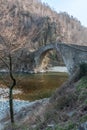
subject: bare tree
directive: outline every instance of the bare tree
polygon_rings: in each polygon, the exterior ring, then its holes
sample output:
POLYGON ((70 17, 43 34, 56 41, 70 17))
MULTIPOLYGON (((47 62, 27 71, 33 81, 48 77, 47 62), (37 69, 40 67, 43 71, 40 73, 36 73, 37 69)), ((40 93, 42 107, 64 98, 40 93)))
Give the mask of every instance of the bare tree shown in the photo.
POLYGON ((16 50, 17 52, 18 45, 16 48, 12 41, 13 40, 12 36, 8 41, 8 38, 4 37, 1 36, 3 46, 2 47, 0 50, 0 64, 1 62, 0 66, 2 70, 4 68, 8 74, 10 78, 9 83, 6 83, 6 85, 9 89, 9 100, 10 114, 11 122, 13 125, 14 121, 14 116, 13 101, 13 90, 16 85, 17 81, 14 75, 16 71, 16 66, 18 66, 18 61, 17 63, 18 59, 19 57, 20 59, 20 55, 18 56, 15 55, 16 50))
POLYGON ((13 96, 12 92, 14 87, 16 84, 16 80, 13 74, 13 69, 12 56, 11 44, 8 43, 8 46, 6 41, 4 38, 3 41, 4 45, 1 51, 0 58, 2 62, 4 65, 4 67, 5 65, 7 69, 5 70, 8 70, 9 75, 11 80, 11 82, 8 87, 9 87, 9 99, 10 113, 11 123, 14 123, 14 118, 13 105, 13 96))

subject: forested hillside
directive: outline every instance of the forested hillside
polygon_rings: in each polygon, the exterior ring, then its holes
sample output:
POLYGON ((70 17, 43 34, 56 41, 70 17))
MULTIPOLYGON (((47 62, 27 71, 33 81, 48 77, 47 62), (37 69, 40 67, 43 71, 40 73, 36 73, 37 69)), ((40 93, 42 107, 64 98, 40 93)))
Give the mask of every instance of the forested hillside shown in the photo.
POLYGON ((66 12, 58 13, 50 8, 47 4, 43 3, 42 4, 40 0, 0 0, 0 48, 3 48, 3 45, 4 41, 12 43, 12 44, 16 50, 20 50, 21 49, 26 52, 28 51, 30 53, 35 50, 39 48, 40 46, 51 43, 56 41, 68 43, 68 44, 71 43, 83 45, 87 45, 87 28, 83 27, 80 22, 75 18, 73 16, 69 16, 66 12))
MULTIPOLYGON (((35 47, 36 42, 39 42, 36 44, 46 44, 47 42, 54 41, 59 41, 68 43, 72 43, 85 44, 87 40, 87 29, 84 27, 82 27, 80 21, 79 21, 75 18, 73 16, 69 16, 68 14, 64 12, 62 13, 58 13, 53 10, 47 5, 43 3, 43 5, 40 0, 12 0, 14 1, 8 0, 0 0, 0 34, 3 35, 1 36, 6 35, 10 36, 11 33, 14 33, 17 37, 18 42, 20 38, 27 39, 28 44, 32 43, 35 47)), ((14 39, 15 41, 15 37, 14 35, 14 39)), ((21 40, 20 41, 21 43, 21 40)))

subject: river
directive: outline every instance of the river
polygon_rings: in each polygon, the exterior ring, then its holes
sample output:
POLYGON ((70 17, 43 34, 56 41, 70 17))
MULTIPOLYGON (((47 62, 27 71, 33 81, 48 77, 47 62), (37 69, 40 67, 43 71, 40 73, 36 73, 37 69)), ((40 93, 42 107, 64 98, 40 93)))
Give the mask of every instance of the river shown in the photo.
MULTIPOLYGON (((68 75, 65 70, 65 68, 60 69, 60 68, 58 69, 62 70, 62 74, 61 72, 57 72, 58 68, 54 68, 54 72, 53 72, 53 68, 49 69, 49 72, 34 74, 21 74, 15 75, 15 76, 17 80, 17 84, 15 88, 14 89, 14 99, 29 101, 32 101, 44 98, 46 98, 52 95, 55 90, 59 87, 67 80, 68 76, 68 75), (52 72, 50 72, 51 70, 52 72)), ((4 81, 0 80, 1 84, 0 93, 1 97, 0 98, 8 98, 8 93, 9 91, 7 87, 6 89, 6 87, 4 83, 4 81), (5 86, 4 88, 3 86, 4 86, 5 86)), ((10 80, 7 78, 6 76, 6 80, 10 80)))
MULTIPOLYGON (((57 68, 56 72, 53 72, 53 68, 52 68, 48 70, 50 71, 45 73, 31 74, 21 74, 15 75, 15 76, 17 80, 17 84, 13 91, 14 97, 13 104, 14 102, 14 113, 19 113, 19 110, 20 112, 22 108, 27 108, 25 107, 33 105, 36 102, 38 102, 38 99, 41 99, 50 97, 56 89, 62 85, 67 79, 68 78, 68 74, 64 71, 66 70, 62 68, 62 74, 61 72, 57 72, 58 69, 57 68), (30 101, 34 101, 35 102, 30 102, 30 101), (51 71, 52 69, 52 72, 49 72, 51 71)), ((9 115, 9 109, 8 96, 9 90, 6 86, 10 80, 6 74, 6 72, 3 76, 1 73, 0 78, 0 114, 1 112, 0 119, 0 128, 3 128, 5 124, 3 124, 2 125, 1 120, 6 117, 6 115, 9 115)), ((39 100, 39 102, 41 101, 43 100, 39 100)))

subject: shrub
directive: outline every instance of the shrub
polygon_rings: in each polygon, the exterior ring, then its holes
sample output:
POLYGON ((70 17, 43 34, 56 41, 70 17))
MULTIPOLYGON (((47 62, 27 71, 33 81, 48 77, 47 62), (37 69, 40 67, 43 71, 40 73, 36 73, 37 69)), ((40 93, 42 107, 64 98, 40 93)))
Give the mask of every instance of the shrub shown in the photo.
POLYGON ((87 75, 87 63, 81 63, 80 66, 80 77, 87 75))

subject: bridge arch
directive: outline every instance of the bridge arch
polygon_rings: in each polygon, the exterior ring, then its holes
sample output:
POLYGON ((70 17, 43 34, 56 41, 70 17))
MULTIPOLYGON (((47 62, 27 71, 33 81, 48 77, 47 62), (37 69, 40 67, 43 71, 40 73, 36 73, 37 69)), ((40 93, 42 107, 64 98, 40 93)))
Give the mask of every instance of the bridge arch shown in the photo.
MULTIPOLYGON (((35 64, 37 65, 35 65, 38 69, 40 67, 43 62, 44 58, 48 52, 53 51, 55 51, 57 55, 60 55, 61 59, 63 59, 61 55, 60 54, 59 50, 57 50, 55 44, 48 44, 48 45, 40 47, 38 51, 37 49, 37 52, 35 54, 35 64)), ((65 65, 64 61, 63 62, 65 65)))
POLYGON ((46 53, 50 50, 55 50, 61 54, 61 58, 62 57, 65 64, 67 68, 69 74, 72 75, 77 69, 81 63, 87 63, 87 46, 84 46, 73 44, 57 43, 53 43, 55 44, 48 44, 44 46, 43 46, 36 51, 35 54, 34 58, 35 66, 38 67, 39 67, 41 61, 46 53))

